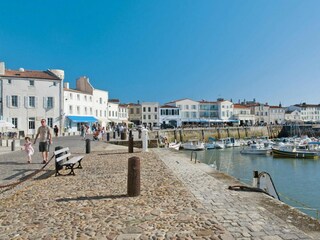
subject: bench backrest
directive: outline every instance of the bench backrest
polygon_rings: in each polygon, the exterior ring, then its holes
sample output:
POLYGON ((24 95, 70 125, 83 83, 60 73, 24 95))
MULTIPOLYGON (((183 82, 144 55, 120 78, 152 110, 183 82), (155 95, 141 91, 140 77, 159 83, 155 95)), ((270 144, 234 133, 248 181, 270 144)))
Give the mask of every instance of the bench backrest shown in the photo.
POLYGON ((64 148, 54 151, 55 159, 56 157, 56 162, 61 162, 59 161, 66 160, 69 156, 70 158, 71 154, 68 147, 67 147, 65 148, 64 148))

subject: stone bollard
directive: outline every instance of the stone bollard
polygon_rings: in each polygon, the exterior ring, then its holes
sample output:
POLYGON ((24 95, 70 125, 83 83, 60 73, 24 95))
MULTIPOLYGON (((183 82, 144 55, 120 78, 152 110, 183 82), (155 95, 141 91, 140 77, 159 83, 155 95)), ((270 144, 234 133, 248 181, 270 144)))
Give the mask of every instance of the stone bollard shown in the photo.
POLYGON ((133 153, 133 137, 131 137, 133 136, 129 137, 128 147, 128 151, 129 153, 133 153))
POLYGON ((86 140, 86 154, 90 153, 91 152, 91 148, 90 143, 91 142, 90 139, 86 139, 85 142, 86 140))
POLYGON ((258 188, 259 186, 259 172, 257 171, 253 171, 253 179, 252 186, 258 188))
POLYGON ((109 141, 110 141, 110 133, 108 131, 106 135, 106 140, 109 141))
POLYGON ((138 157, 132 157, 128 159, 128 169, 127 188, 127 193, 129 197, 133 197, 141 195, 140 194, 140 158, 138 157))
POLYGON ((143 130, 142 128, 142 148, 143 152, 148 152, 148 139, 149 141, 148 136, 148 130, 144 128, 143 130))
POLYGON ((15 151, 15 146, 16 148, 15 141, 17 140, 13 139, 11 143, 11 151, 15 151))

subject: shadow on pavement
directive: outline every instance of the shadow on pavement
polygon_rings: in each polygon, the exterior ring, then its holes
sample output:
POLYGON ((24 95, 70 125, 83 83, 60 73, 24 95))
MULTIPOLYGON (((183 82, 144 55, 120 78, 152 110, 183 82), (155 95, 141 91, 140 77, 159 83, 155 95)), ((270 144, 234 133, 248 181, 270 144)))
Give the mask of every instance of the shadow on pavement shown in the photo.
POLYGON ((76 201, 91 200, 95 200, 112 199, 125 198, 130 197, 126 194, 120 194, 122 195, 117 195, 101 196, 82 197, 72 198, 62 198, 55 200, 58 202, 65 202, 76 201))

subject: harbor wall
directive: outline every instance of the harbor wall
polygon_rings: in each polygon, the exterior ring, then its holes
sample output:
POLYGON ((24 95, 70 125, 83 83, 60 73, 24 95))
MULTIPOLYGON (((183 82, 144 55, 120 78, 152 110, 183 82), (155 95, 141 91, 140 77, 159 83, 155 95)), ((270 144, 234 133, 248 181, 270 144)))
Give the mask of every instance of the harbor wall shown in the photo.
POLYGON ((153 131, 149 131, 149 139, 157 139, 160 137, 166 137, 169 142, 177 141, 178 142, 183 142, 187 141, 191 139, 197 139, 207 141, 209 137, 213 137, 218 139, 230 137, 233 137, 237 139, 249 138, 266 137, 273 138, 277 137, 282 130, 282 126, 257 126, 253 127, 233 127, 211 128, 205 128, 183 129, 169 129, 153 131))

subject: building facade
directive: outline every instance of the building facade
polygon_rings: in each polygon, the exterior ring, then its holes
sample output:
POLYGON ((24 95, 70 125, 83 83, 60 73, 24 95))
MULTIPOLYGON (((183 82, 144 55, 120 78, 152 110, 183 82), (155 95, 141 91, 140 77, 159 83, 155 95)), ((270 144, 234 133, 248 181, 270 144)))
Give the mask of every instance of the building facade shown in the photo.
POLYGON ((239 125, 242 126, 251 126, 255 124, 255 117, 252 113, 251 115, 251 111, 250 107, 240 104, 234 104, 233 107, 233 116, 232 118, 239 121, 239 125))
POLYGON ((178 107, 167 105, 162 105, 164 106, 160 106, 160 119, 159 121, 162 128, 167 128, 167 126, 176 127, 181 127, 181 119, 180 110, 178 107))
POLYGON ((22 68, 18 70, 11 70, 5 69, 5 63, 1 61, 0 66, 0 95, 1 102, 0 107, 0 118, 9 122, 13 123, 14 126, 26 135, 32 135, 36 133, 37 128, 41 125, 40 121, 42 118, 47 120, 47 125, 51 127, 56 125, 61 129, 63 126, 63 90, 64 70, 50 70, 42 71, 26 70, 22 68))
POLYGON ((142 125, 144 125, 146 127, 150 127, 150 128, 159 126, 159 103, 157 102, 143 102, 141 103, 142 113, 142 125))
POLYGON ((136 103, 129 103, 128 106, 128 120, 137 126, 142 124, 142 112, 141 105, 140 103, 134 104, 136 103))

